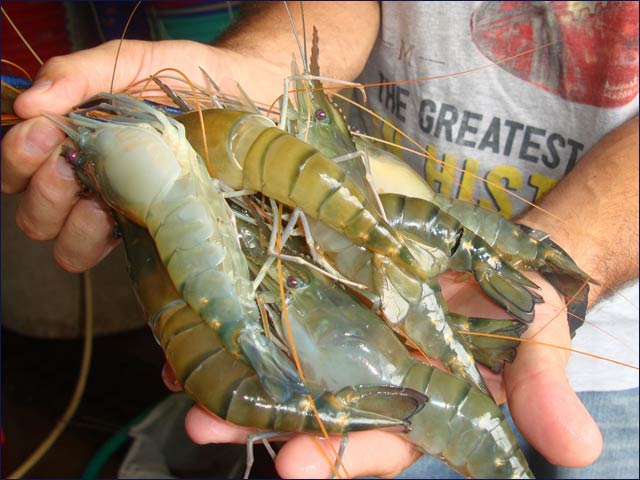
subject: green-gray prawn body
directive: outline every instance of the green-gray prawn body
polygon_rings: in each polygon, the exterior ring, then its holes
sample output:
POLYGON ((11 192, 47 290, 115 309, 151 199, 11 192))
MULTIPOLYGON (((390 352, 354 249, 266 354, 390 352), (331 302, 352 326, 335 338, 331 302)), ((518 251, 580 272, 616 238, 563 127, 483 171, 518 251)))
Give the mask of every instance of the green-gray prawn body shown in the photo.
POLYGON ((281 400, 288 398, 294 391, 303 390, 299 377, 289 359, 264 336, 250 280, 248 267, 238 241, 234 217, 223 196, 211 179, 201 159, 185 138, 182 125, 150 107, 124 96, 103 96, 115 102, 115 106, 102 105, 101 109, 117 113, 108 121, 98 121, 84 115, 70 114, 68 119, 75 128, 64 128, 80 147, 80 159, 74 163, 79 175, 113 209, 149 230, 168 273, 177 289, 187 302, 220 337, 231 354, 251 364, 272 396, 281 400))
POLYGON ((93 165, 95 179, 102 198, 113 208, 139 224, 147 227, 155 241, 161 257, 176 287, 198 313, 203 313, 224 337, 226 328, 235 329, 243 317, 257 318, 257 309, 253 300, 247 265, 238 243, 232 215, 223 197, 213 188, 209 177, 194 151, 185 144, 177 146, 185 152, 175 152, 159 132, 143 125, 120 125, 110 123, 97 125, 90 138, 85 137, 81 144, 92 144, 82 154, 86 162, 93 165), (210 298, 204 290, 212 290, 220 294, 215 298, 210 298), (223 309, 218 302, 225 302, 223 309))
POLYGON ((432 201, 446 212, 456 218, 470 230, 482 238, 514 266, 538 271, 542 273, 553 272, 566 274, 583 281, 593 281, 570 257, 563 252, 547 245, 522 230, 516 225, 498 213, 481 207, 472 203, 436 194, 432 201))
POLYGON ((422 242, 448 253, 447 266, 453 270, 472 272, 483 290, 495 301, 523 322, 528 323, 533 319, 535 302, 539 301, 540 297, 526 288, 536 288, 535 283, 531 282, 507 262, 481 237, 465 227, 454 217, 443 211, 434 203, 418 198, 407 197, 402 195, 388 193, 380 196, 387 218, 393 227, 415 238, 418 242, 422 242))
POLYGON ((405 401, 404 389, 381 387, 374 391, 369 388, 349 386, 337 392, 317 390, 313 398, 317 416, 306 394, 295 393, 287 401, 277 402, 265 390, 261 381, 249 365, 239 361, 227 351, 221 339, 185 301, 175 288, 157 251, 155 242, 146 229, 135 224, 118 213, 116 219, 123 235, 127 255, 129 275, 140 304, 156 338, 185 392, 210 412, 237 425, 269 430, 290 431, 321 432, 323 428, 332 433, 391 427, 406 428, 406 419, 415 411, 410 408, 387 416, 361 408, 363 398, 373 394, 385 397, 396 396, 391 402, 395 407, 410 405, 415 400, 414 409, 422 406, 425 399, 415 395, 405 401))
POLYGON ((468 381, 416 360, 409 353, 390 328, 378 319, 376 315, 353 299, 344 289, 313 272, 297 266, 291 266, 287 280, 287 318, 297 347, 303 349, 302 368, 309 380, 331 389, 355 383, 389 383, 423 392, 429 399, 421 410, 411 417, 411 430, 405 434, 409 440, 426 453, 442 460, 459 473, 475 478, 534 478, 517 441, 500 409, 491 398, 468 381))
POLYGON ((367 197, 349 175, 312 145, 300 140, 275 126, 265 117, 253 113, 221 109, 210 109, 200 112, 190 112, 176 117, 185 126, 187 137, 193 146, 204 158, 210 174, 233 188, 259 192, 292 208, 298 208, 307 215, 341 232, 355 243, 386 256, 423 279, 427 274, 394 230, 389 227, 376 208, 369 204, 367 197), (205 139, 201 136, 201 118, 207 133, 205 139))
POLYGON ((354 142, 358 147, 367 153, 370 160, 375 181, 380 193, 399 193, 408 197, 420 198, 433 203, 487 243, 504 260, 519 268, 536 270, 542 272, 559 272, 584 281, 593 280, 583 271, 563 252, 542 243, 496 212, 467 201, 452 198, 434 192, 422 177, 389 151, 377 147, 365 139, 355 137, 354 142), (402 186, 391 180, 399 176, 403 178, 402 186))
MULTIPOLYGON (((322 254, 338 272, 350 280, 366 286, 370 297, 377 303, 384 318, 398 333, 409 338, 411 343, 430 357, 439 360, 458 375, 471 380, 480 388, 487 392, 487 388, 464 339, 449 322, 447 308, 436 276, 449 268, 451 254, 442 248, 442 243, 429 245, 401 232, 406 245, 428 275, 420 278, 390 262, 384 257, 367 251, 352 243, 338 232, 326 228, 320 223, 310 223, 311 233, 322 254)), ((357 150, 342 114, 336 105, 328 99, 317 80, 309 80, 299 75, 296 84, 298 110, 294 129, 299 139, 303 138, 335 161, 354 181, 367 196, 369 203, 377 206, 382 216, 386 214, 374 188, 370 174, 366 167, 367 157, 357 150)), ((394 224, 395 231, 402 231, 394 224)))

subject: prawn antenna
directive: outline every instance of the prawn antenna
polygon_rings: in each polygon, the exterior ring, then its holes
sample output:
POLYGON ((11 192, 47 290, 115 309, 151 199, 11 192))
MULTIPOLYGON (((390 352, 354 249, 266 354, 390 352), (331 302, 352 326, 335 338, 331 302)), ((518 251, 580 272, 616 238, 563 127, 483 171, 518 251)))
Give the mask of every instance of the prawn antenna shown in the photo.
POLYGON ((306 24, 304 16, 304 11, 303 2, 299 1, 300 10, 301 14, 302 26, 302 33, 303 49, 304 55, 303 60, 305 67, 308 67, 307 54, 306 29, 306 24))
POLYGON ((286 1, 283 1, 288 16, 298 49, 300 53, 305 72, 309 72, 308 65, 306 54, 306 34, 304 16, 302 2, 300 2, 300 6, 302 18, 303 37, 304 45, 304 49, 300 42, 300 38, 294 23, 290 10, 286 1))
POLYGON ((120 55, 120 51, 124 40, 125 35, 128 30, 130 24, 135 14, 142 2, 143 1, 139 0, 134 7, 126 23, 117 49, 116 56, 114 63, 109 93, 113 93, 118 61, 120 55))

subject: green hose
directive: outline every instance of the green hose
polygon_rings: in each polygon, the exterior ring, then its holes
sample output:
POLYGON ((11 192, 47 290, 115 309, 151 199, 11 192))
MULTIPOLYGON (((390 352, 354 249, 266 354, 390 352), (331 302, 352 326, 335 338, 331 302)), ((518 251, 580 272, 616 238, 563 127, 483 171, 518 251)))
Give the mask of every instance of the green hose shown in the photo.
POLYGON ((82 479, 96 479, 105 465, 111 457, 129 438, 129 433, 132 428, 139 423, 149 414, 154 407, 147 410, 132 420, 105 442, 91 459, 85 468, 82 475, 82 479))

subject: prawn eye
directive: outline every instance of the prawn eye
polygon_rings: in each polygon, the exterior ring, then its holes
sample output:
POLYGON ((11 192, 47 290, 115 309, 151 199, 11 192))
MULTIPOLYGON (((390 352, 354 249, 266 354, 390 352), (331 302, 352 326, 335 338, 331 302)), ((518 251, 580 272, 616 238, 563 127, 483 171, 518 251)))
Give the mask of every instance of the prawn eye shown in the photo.
POLYGON ((315 118, 318 120, 324 120, 327 118, 327 114, 326 113, 323 109, 319 108, 315 111, 315 118))
POLYGON ((74 150, 70 148, 65 148, 62 154, 66 159, 67 161, 73 165, 78 167, 83 165, 84 161, 77 151, 74 150))
POLYGON ((297 288, 302 285, 302 283, 299 278, 298 278, 294 276, 288 276, 286 280, 287 287, 292 288, 297 288))

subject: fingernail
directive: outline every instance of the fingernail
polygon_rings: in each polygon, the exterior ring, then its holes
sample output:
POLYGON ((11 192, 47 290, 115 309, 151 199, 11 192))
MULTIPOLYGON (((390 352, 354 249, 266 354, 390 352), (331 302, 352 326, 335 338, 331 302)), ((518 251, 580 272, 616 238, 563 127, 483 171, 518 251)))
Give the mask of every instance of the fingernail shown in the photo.
POLYGON ((31 92, 42 93, 46 92, 51 86, 53 81, 49 80, 39 79, 41 80, 36 80, 32 85, 27 91, 31 92))
POLYGON ((50 122, 46 121, 42 122, 40 121, 34 123, 29 130, 25 137, 25 141, 23 147, 26 152, 35 155, 41 155, 50 153, 55 146, 60 142, 60 135, 55 127, 50 122))
POLYGON ((56 165, 55 166, 56 170, 61 177, 68 180, 74 180, 75 182, 75 177, 72 168, 69 163, 65 158, 58 154, 56 161, 56 165))

